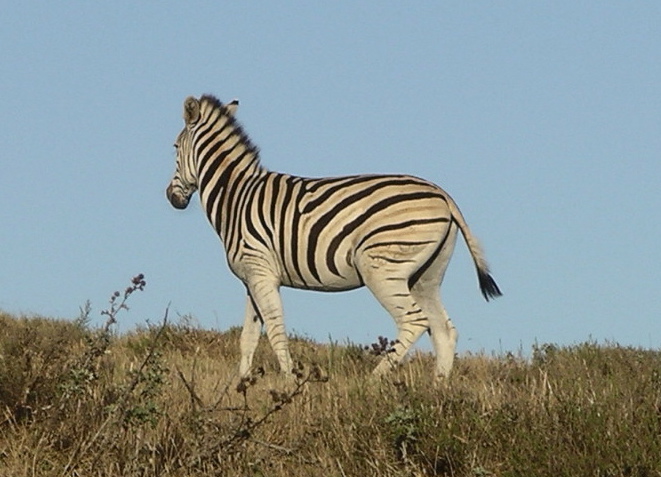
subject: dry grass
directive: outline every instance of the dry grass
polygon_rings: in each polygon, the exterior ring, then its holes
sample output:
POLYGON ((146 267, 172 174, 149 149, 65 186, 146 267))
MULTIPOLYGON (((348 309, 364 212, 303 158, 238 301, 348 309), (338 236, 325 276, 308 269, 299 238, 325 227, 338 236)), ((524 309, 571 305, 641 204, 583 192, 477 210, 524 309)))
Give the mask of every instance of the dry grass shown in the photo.
POLYGON ((305 339, 293 339, 292 353, 302 364, 296 382, 286 382, 276 372, 277 364, 264 339, 254 359, 265 371, 240 384, 234 374, 238 364, 238 329, 220 333, 198 329, 187 324, 147 327, 122 336, 89 328, 83 319, 72 322, 0 314, 0 476, 312 476, 507 476, 582 475, 607 476, 661 476, 661 356, 660 352, 591 343, 562 348, 546 345, 533 349, 532 358, 460 356, 452 378, 447 383, 433 383, 431 356, 418 354, 388 378, 374 382, 368 376, 378 358, 359 345, 317 344, 305 339))

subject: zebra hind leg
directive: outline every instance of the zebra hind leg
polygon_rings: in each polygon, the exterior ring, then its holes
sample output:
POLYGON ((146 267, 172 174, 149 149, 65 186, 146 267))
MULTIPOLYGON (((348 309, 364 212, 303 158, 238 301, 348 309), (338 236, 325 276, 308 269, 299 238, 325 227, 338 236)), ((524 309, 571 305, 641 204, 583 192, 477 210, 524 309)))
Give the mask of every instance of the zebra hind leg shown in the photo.
POLYGON ((418 303, 428 315, 429 319, 429 330, 430 336, 436 355, 436 378, 447 378, 451 371, 453 364, 458 333, 452 322, 446 312, 441 302, 438 285, 428 286, 430 284, 423 282, 415 285, 412 289, 412 293, 418 303))
POLYGON ((393 318, 398 328, 398 335, 392 348, 372 372, 376 375, 382 375, 396 366, 404 357, 410 348, 429 327, 429 320, 424 310, 417 304, 408 288, 407 277, 389 276, 377 279, 379 272, 363 277, 366 285, 381 304, 393 318))
POLYGON ((454 355, 454 350, 457 334, 440 302, 439 287, 454 249, 457 229, 451 226, 447 229, 438 231, 437 240, 427 242, 425 246, 416 247, 368 246, 357 256, 356 264, 365 284, 393 318, 398 328, 397 340, 392 350, 379 364, 374 371, 375 374, 382 374, 399 363, 411 347, 425 331, 430 331, 437 355, 437 374, 445 376, 450 372, 454 355))
POLYGON ((412 286, 411 290, 413 297, 429 318, 429 332, 436 355, 436 378, 446 378, 450 374, 453 364, 458 333, 442 304, 440 294, 440 286, 454 249, 454 245, 456 241, 457 228, 453 227, 448 230, 448 235, 441 245, 439 252, 435 257, 430 265, 412 286))

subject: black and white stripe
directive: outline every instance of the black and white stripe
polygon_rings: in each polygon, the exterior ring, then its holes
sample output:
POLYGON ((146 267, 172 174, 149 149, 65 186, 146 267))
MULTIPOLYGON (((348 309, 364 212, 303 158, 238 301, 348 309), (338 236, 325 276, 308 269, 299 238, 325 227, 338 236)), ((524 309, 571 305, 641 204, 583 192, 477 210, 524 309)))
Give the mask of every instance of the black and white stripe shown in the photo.
POLYGON ((174 208, 186 208, 192 194, 199 189, 202 206, 224 245, 231 270, 246 286, 248 298, 241 342, 241 375, 249 373, 255 348, 263 325, 284 373, 290 373, 292 368, 279 293, 279 286, 325 291, 340 291, 367 286, 392 316, 398 328, 397 343, 375 370, 378 375, 396 365, 425 330, 430 332, 437 356, 436 373, 446 377, 452 366, 457 334, 440 301, 439 287, 453 251, 458 229, 462 233, 476 266, 481 290, 486 299, 500 295, 478 243, 472 235, 459 209, 449 195, 433 183, 409 175, 366 175, 313 179, 272 172, 261 166, 258 151, 234 117, 238 102, 223 104, 211 95, 198 98, 188 97, 184 104, 184 128, 176 139, 177 159, 175 175, 167 189, 167 196, 174 208))

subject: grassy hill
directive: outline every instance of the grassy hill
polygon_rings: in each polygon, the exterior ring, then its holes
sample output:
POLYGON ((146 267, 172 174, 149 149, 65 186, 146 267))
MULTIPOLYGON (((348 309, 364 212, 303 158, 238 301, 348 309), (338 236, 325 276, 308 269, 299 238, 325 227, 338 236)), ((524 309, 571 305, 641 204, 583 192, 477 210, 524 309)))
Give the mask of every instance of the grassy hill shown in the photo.
MULTIPOLYGON (((185 323, 146 327, 117 337, 109 327, 90 329, 86 320, 60 321, 37 317, 18 317, 0 313, 0 476, 429 476, 661 476, 661 352, 589 343, 569 347, 537 346, 528 360, 515 356, 460 356, 449 382, 433 382, 433 357, 419 353, 386 379, 371 381, 370 372, 387 342, 366 346, 317 343, 294 337, 291 352, 299 362, 296 382, 288 382, 276 373, 277 364, 264 338, 254 359, 261 367, 250 381, 237 380, 239 329, 218 332, 203 330, 185 323)), ((110 324, 122 307, 118 297, 108 314, 110 324)))

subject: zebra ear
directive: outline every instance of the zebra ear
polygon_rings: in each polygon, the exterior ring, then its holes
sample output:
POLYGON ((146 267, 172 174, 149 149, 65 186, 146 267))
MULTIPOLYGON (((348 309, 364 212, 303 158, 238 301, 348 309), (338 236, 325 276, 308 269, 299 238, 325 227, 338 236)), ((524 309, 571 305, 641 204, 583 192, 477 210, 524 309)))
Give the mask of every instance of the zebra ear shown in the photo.
POLYGON ((199 101, 195 98, 189 95, 184 102, 184 107, 183 118, 186 124, 192 124, 198 121, 200 114, 200 106, 199 101))
POLYGON ((235 99, 226 105, 226 108, 228 112, 231 116, 234 116, 238 108, 239 103, 238 99, 235 99))

